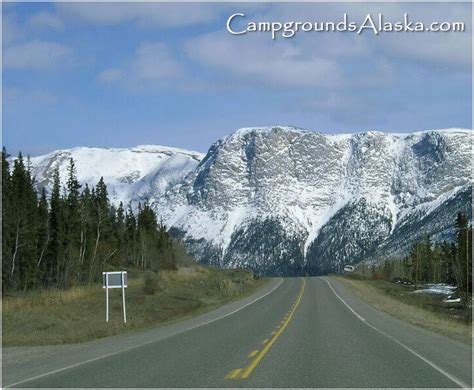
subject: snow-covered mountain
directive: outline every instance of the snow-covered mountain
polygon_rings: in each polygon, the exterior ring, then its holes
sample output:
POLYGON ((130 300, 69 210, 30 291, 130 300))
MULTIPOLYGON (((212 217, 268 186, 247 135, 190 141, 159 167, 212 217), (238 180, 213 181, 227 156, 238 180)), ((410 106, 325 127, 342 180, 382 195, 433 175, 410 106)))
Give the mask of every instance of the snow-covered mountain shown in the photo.
POLYGON ((59 150, 43 156, 31 158, 32 171, 40 188, 44 187, 51 189, 53 169, 58 165, 63 185, 67 178, 67 171, 70 158, 74 160, 77 170, 77 176, 80 183, 95 186, 102 176, 108 188, 110 200, 117 205, 121 200, 124 204, 133 199, 147 199, 148 195, 153 198, 161 195, 170 187, 182 180, 186 174, 195 169, 203 155, 197 152, 193 152, 181 149, 150 145, 144 145, 128 149, 110 148, 95 148, 81 147, 65 150, 59 150))
POLYGON ((470 130, 443 130, 406 134, 391 134, 372 132, 349 135, 326 135, 289 127, 242 129, 214 144, 196 169, 154 203, 155 207, 175 233, 184 237, 194 255, 203 262, 224 267, 244 266, 270 274, 322 273, 339 268, 343 263, 354 263, 380 253, 384 255, 405 252, 413 241, 426 234, 442 238, 450 236, 456 212, 463 211, 471 215, 471 145, 473 137, 470 130))
POLYGON ((291 127, 243 128, 213 144, 205 156, 195 152, 152 146, 129 149, 104 149, 82 148, 56 152, 32 160, 39 181, 48 184, 54 164, 59 161, 63 178, 70 156, 76 161, 80 181, 94 183, 103 175, 114 201, 148 200, 174 234, 183 237, 193 255, 203 263, 224 267, 247 267, 264 274, 290 275, 305 272, 316 274, 338 269, 344 264, 406 252, 414 241, 429 233, 436 239, 449 238, 453 232, 453 222, 458 212, 463 210, 471 219, 472 181, 471 173, 473 132, 465 129, 436 130, 407 134, 391 134, 376 132, 342 135, 327 135, 291 127))

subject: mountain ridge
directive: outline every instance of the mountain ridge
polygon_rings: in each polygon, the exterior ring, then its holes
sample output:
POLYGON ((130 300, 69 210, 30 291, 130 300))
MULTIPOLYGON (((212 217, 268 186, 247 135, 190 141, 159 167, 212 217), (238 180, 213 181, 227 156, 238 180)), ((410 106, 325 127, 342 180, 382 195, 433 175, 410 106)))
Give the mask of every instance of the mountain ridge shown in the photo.
POLYGON ((78 147, 54 151, 45 155, 31 158, 32 172, 36 179, 39 187, 50 189, 53 169, 58 165, 63 185, 66 179, 67 166, 71 157, 75 160, 79 183, 94 186, 102 176, 109 189, 109 194, 113 203, 117 204, 121 202, 126 203, 131 200, 133 194, 145 192, 151 182, 155 182, 154 190, 161 193, 176 181, 196 166, 203 157, 202 153, 190 151, 183 149, 154 145, 141 145, 131 148, 116 148, 78 147))
MULTIPOLYGON (((196 170, 175 188, 170 189, 154 207, 164 215, 164 219, 190 242, 195 255, 204 261, 211 247, 217 252, 213 264, 261 268, 258 262, 246 257, 244 253, 237 253, 235 241, 258 241, 257 231, 266 227, 294 249, 290 257, 304 268, 308 265, 308 253, 313 245, 311 252, 315 263, 322 254, 315 251, 313 243, 324 226, 345 207, 352 208, 360 213, 360 218, 382 218, 371 228, 377 231, 370 245, 366 243, 370 251, 359 248, 358 252, 348 251, 344 257, 335 249, 327 255, 340 264, 350 255, 356 262, 367 256, 401 225, 406 222, 413 211, 430 203, 449 191, 457 192, 472 185, 470 178, 472 132, 464 129, 435 130, 399 135, 376 132, 367 132, 341 136, 332 136, 286 127, 242 129, 215 142, 196 170), (256 233, 243 239, 254 229, 256 233), (450 170, 457 177, 449 177, 450 170), (381 226, 387 226, 381 231, 376 230, 381 226), (292 244, 295 239, 299 245, 292 244)), ((284 257, 283 252, 275 254, 270 246, 252 257, 269 258, 284 257)), ((282 261, 275 261, 274 269, 281 266, 282 261)), ((363 224, 358 227, 359 233, 365 228, 363 224)), ((347 249, 353 244, 348 239, 347 249)), ((363 237, 355 240, 364 243, 363 237)))
POLYGON ((448 220, 458 211, 465 211, 472 218, 470 211, 472 183, 470 167, 472 163, 472 130, 455 128, 407 133, 389 133, 370 131, 351 134, 325 134, 288 126, 243 128, 216 141, 206 154, 150 145, 133 148, 157 148, 155 159, 132 180, 128 189, 123 186, 112 185, 113 200, 149 201, 173 233, 187 241, 190 250, 201 262, 222 267, 247 267, 266 274, 324 273, 339 269, 345 262, 354 263, 366 259, 406 252, 408 244, 418 237, 420 232, 450 238, 448 220), (429 219, 433 212, 443 216, 443 223, 429 219), (419 221, 427 222, 417 231, 409 230, 419 221))

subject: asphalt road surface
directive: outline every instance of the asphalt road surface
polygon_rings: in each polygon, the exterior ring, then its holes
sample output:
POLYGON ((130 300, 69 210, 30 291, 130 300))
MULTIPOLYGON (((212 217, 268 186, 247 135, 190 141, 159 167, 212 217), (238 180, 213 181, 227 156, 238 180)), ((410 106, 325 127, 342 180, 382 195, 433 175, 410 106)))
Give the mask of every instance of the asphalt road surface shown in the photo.
POLYGON ((471 346, 413 326, 382 313, 361 302, 346 288, 333 278, 276 278, 262 290, 252 296, 190 320, 144 332, 119 336, 79 345, 42 348, 6 348, 3 352, 3 386, 28 387, 339 387, 427 387, 434 388, 471 387, 471 346))

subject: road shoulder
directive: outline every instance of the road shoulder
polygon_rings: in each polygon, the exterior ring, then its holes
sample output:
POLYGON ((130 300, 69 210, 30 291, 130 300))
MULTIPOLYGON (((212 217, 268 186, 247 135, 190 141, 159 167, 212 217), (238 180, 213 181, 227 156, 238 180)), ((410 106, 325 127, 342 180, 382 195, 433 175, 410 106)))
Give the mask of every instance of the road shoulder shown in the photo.
POLYGON ((461 342, 405 322, 379 310, 360 300, 354 292, 333 277, 325 277, 324 279, 329 282, 334 290, 347 304, 354 312, 353 315, 358 315, 369 324, 386 333, 430 361, 441 367, 451 374, 465 383, 472 383, 472 377, 471 372, 472 364, 471 345, 466 343, 461 342))
POLYGON ((79 344, 35 347, 13 347, 3 348, 2 355, 2 364, 3 368, 2 381, 3 386, 8 386, 32 378, 80 364, 116 354, 151 343, 159 341, 218 320, 231 315, 269 295, 281 285, 283 279, 277 278, 272 280, 255 293, 240 300, 229 303, 211 311, 189 319, 147 330, 128 333, 79 344))

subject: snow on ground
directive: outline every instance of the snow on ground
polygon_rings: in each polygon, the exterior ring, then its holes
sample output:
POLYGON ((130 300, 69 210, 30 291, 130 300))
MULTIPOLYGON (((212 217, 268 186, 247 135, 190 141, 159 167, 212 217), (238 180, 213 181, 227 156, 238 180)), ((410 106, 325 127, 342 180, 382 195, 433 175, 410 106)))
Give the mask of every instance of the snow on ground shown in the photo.
POLYGON ((444 298, 443 302, 448 303, 457 303, 461 302, 461 298, 453 298, 449 297, 445 299, 444 298))
POLYGON ((426 284, 421 286, 422 288, 415 291, 413 292, 416 293, 422 293, 437 294, 441 294, 446 295, 451 294, 455 291, 457 287, 455 286, 450 285, 446 284, 426 284))

